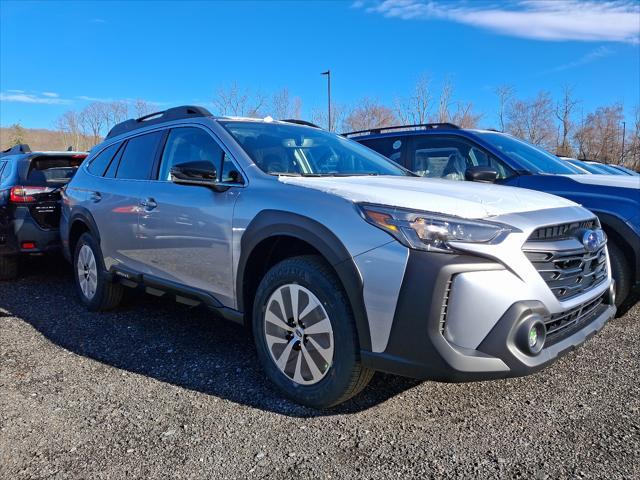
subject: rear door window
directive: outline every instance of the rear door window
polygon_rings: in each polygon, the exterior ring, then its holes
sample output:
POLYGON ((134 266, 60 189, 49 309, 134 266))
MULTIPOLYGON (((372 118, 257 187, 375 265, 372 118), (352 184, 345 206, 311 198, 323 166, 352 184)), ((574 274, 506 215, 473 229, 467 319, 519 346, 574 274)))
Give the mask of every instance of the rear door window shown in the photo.
POLYGON ((128 140, 121 157, 115 176, 118 178, 127 179, 148 180, 150 177, 155 158, 157 153, 159 142, 163 135, 163 131, 158 131, 134 137, 128 140))
POLYGON ((396 136, 390 136, 392 137, 387 137, 364 140, 360 142, 364 145, 383 155, 397 163, 403 165, 402 158, 402 152, 404 140, 396 136))
POLYGON ((122 143, 117 143, 108 147, 98 154, 91 162, 88 167, 88 171, 93 174, 99 176, 103 176, 108 166, 114 157, 122 143))

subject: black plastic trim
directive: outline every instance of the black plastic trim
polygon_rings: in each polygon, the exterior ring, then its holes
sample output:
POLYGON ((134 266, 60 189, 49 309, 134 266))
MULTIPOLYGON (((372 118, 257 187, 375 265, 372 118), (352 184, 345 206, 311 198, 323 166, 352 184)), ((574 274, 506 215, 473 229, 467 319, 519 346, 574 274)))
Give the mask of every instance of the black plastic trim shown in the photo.
POLYGON ((289 236, 304 241, 316 249, 335 270, 348 296, 355 318, 361 348, 367 350, 371 348, 371 343, 369 327, 363 296, 363 284, 359 272, 346 248, 336 236, 326 227, 313 219, 292 213, 273 210, 264 210, 257 215, 248 226, 241 239, 241 254, 237 271, 236 286, 236 295, 238 299, 239 310, 245 311, 243 294, 245 285, 244 275, 248 267, 247 263, 254 249, 263 241, 276 236, 289 236))

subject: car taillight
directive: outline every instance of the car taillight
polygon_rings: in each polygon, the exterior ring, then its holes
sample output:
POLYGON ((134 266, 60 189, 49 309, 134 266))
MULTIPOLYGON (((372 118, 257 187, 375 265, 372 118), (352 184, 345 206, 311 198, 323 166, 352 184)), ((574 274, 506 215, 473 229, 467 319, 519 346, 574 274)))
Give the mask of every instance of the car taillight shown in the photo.
POLYGON ((15 203, 29 203, 37 201, 34 195, 51 192, 55 189, 49 187, 29 186, 13 186, 10 191, 10 202, 15 203))

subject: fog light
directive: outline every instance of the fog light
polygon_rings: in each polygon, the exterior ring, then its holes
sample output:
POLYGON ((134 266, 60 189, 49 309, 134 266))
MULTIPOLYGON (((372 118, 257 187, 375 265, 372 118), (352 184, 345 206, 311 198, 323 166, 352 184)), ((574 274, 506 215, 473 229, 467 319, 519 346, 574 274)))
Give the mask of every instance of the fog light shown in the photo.
POLYGON ((540 316, 536 315, 532 315, 520 324, 517 334, 517 342, 520 349, 529 354, 536 355, 543 349, 546 338, 546 328, 540 316))

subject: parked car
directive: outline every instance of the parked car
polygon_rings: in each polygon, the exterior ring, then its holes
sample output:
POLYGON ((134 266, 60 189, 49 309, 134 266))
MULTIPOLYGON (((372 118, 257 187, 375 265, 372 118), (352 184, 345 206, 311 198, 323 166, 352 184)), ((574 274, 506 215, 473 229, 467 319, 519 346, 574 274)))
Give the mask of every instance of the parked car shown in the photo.
POLYGON ((632 176, 640 176, 640 173, 636 171, 626 167, 622 165, 610 164, 608 165, 611 167, 620 170, 632 176))
POLYGON ((118 306, 125 287, 144 287, 150 295, 170 295, 189 305, 204 304, 226 318, 247 325, 253 333, 259 359, 268 377, 293 401, 313 407, 329 407, 347 399, 365 387, 375 369, 413 377, 455 381, 479 380, 524 375, 541 369, 597 332, 616 311, 604 235, 594 214, 568 200, 537 192, 479 183, 462 184, 423 179, 357 143, 318 128, 281 121, 213 117, 203 108, 186 106, 116 125, 92 153, 65 190, 61 226, 65 253, 72 262, 79 298, 91 310, 107 310, 118 306))
POLYGON ((0 280, 7 280, 17 277, 20 257, 27 255, 37 255, 60 250, 59 230, 60 206, 60 192, 70 179, 86 156, 87 152, 32 152, 27 144, 19 144, 0 153, 0 280))
POLYGON ((582 205, 597 215, 608 238, 608 246, 617 292, 618 315, 622 315, 636 302, 640 293, 640 178, 631 176, 584 175, 571 165, 546 151, 509 135, 495 131, 463 129, 451 124, 429 124, 414 126, 405 126, 354 132, 345 135, 396 161, 401 165, 424 177, 482 181, 537 190, 562 196, 582 205))
POLYGON ((623 170, 617 169, 614 165, 604 164, 592 161, 580 160, 568 157, 558 157, 560 158, 578 169, 583 173, 613 175, 630 175, 629 173, 623 170))

